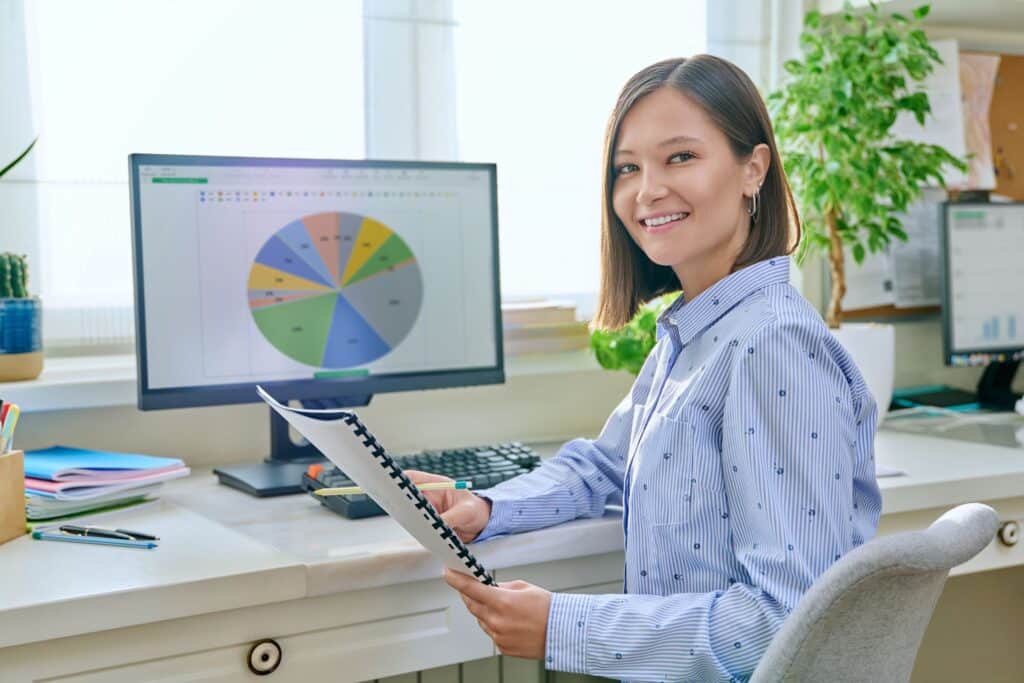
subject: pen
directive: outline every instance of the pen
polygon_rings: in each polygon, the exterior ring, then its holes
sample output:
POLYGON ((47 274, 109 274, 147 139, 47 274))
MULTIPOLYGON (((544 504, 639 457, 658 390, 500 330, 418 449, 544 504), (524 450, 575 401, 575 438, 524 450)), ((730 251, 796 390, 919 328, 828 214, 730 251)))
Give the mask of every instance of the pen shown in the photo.
POLYGON ((13 442, 14 430, 16 426, 20 412, 20 410, 16 404, 6 403, 3 409, 6 415, 0 428, 0 453, 6 453, 13 442))
POLYGON ((157 536, 123 529, 111 529, 93 526, 81 526, 69 524, 59 526, 59 530, 74 535, 99 537, 110 538, 118 538, 126 540, 148 540, 152 541, 159 540, 157 536))
MULTIPOLYGON (((467 489, 472 488, 472 481, 450 481, 448 482, 441 482, 425 483, 417 485, 417 488, 422 491, 454 489, 467 489)), ((314 491, 315 494, 321 496, 344 495, 352 495, 366 493, 363 488, 355 486, 349 487, 324 488, 314 491)))
POLYGON ((32 538, 38 540, 47 540, 106 545, 145 549, 152 549, 158 546, 157 542, 138 540, 128 540, 117 538, 108 538, 93 536, 86 536, 58 533, 51 533, 40 531, 33 531, 32 538))
POLYGON ((113 530, 120 533, 126 534, 132 537, 137 540, 150 540, 155 541, 159 540, 159 537, 154 535, 123 529, 118 528, 118 529, 113 530))

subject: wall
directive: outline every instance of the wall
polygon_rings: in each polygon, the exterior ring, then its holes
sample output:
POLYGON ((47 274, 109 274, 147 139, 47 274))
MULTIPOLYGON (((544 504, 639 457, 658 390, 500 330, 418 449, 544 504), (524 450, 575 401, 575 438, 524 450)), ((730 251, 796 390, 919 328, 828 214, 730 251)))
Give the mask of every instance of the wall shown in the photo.
MULTIPOLYGON (((580 435, 596 436, 608 415, 628 391, 633 379, 628 373, 593 370, 510 376, 504 385, 378 395, 359 413, 390 451, 405 452, 416 449, 484 444, 499 441, 562 441, 580 435)), ((80 446, 181 457, 193 466, 262 459, 269 451, 269 409, 261 405, 243 405, 142 412, 131 406, 32 413, 18 425, 18 448, 31 449, 59 443, 80 446)))

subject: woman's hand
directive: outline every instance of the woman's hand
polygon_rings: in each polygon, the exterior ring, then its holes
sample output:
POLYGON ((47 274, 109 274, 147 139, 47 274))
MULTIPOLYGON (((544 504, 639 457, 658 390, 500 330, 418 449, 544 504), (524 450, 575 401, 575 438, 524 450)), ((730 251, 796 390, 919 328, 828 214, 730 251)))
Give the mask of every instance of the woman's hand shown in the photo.
POLYGON ((547 623, 551 600, 551 592, 520 580, 502 583, 498 587, 486 586, 472 577, 446 568, 444 576, 445 581, 459 592, 470 613, 474 615, 482 629, 493 641, 502 654, 531 659, 543 659, 545 653, 547 623))
MULTIPOLYGON (((490 518, 491 503, 467 490, 446 489, 422 492, 439 513, 447 525, 452 528, 463 542, 472 542, 486 526, 490 518)), ((413 470, 403 471, 415 484, 452 481, 449 477, 413 470)))

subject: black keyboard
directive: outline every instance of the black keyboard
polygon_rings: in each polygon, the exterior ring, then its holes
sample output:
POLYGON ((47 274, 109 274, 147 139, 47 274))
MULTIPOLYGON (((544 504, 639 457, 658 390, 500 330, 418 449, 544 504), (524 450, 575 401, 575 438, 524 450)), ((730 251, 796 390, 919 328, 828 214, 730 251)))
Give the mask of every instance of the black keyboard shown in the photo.
MULTIPOLYGON (((472 481, 472 489, 485 489, 511 478, 530 471, 540 465, 540 457, 531 449, 518 442, 436 451, 428 451, 412 454, 394 456, 395 461, 404 469, 413 469, 441 475, 454 479, 472 481)), ((313 496, 327 508, 343 516, 354 519, 386 514, 366 493, 353 495, 313 496)), ((302 486, 304 490, 311 492, 321 488, 343 487, 357 485, 339 468, 334 466, 324 467, 313 465, 303 475, 302 486)))

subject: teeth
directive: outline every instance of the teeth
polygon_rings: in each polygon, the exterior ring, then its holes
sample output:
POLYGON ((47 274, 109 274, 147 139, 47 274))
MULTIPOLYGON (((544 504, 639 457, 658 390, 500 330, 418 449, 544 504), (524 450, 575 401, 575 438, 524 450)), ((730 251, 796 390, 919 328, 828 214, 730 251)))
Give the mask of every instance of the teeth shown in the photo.
POLYGON ((670 215, 652 219, 645 219, 643 222, 646 227, 656 227, 677 220, 681 220, 690 214, 684 213, 676 213, 670 215))

